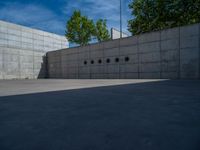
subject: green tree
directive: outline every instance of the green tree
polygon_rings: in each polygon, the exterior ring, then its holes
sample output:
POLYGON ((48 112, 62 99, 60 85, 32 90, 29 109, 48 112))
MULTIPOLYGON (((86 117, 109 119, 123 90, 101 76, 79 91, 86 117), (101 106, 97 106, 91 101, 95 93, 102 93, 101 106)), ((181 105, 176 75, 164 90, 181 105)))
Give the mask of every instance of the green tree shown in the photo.
POLYGON ((100 19, 96 22, 95 31, 95 35, 98 41, 100 42, 105 41, 110 39, 109 30, 108 32, 107 27, 106 20, 100 19))
POLYGON ((132 11, 133 19, 128 21, 128 30, 133 34, 138 34, 146 32, 159 30, 167 28, 191 24, 200 22, 200 0, 148 0, 132 0, 134 1, 130 3, 129 7, 132 11))
POLYGON ((95 33, 95 26, 92 20, 88 19, 87 17, 82 15, 80 11, 74 11, 73 15, 71 17, 67 22, 66 29, 66 33, 65 35, 66 37, 70 42, 78 44, 82 46, 88 44, 92 37, 95 33))

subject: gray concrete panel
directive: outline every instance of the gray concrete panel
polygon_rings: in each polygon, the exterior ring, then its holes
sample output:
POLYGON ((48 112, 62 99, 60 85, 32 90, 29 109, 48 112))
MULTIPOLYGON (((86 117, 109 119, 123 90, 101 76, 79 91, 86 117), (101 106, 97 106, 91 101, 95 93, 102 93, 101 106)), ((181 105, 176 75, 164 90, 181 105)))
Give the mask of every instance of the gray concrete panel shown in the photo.
POLYGON ((184 37, 183 38, 185 37, 192 36, 198 36, 200 32, 199 25, 200 24, 193 24, 195 25, 191 25, 180 27, 180 37, 184 37))
POLYGON ((108 73, 119 74, 119 65, 106 65, 105 69, 105 73, 108 73))
POLYGON ((120 65, 120 73, 138 73, 138 64, 127 64, 125 65, 120 65))
MULTIPOLYGON (((0 79, 17 79, 32 78, 36 78, 40 76, 44 76, 46 68, 44 68, 43 61, 43 57, 47 51, 56 50, 67 47, 67 43, 65 47, 65 41, 66 41, 65 37, 42 31, 29 28, 14 24, 2 21, 0 21, 0 49, 4 51, 1 55, 2 60, 1 61, 1 66, 6 69, 1 69, 0 72, 0 79), (45 43, 49 47, 45 48, 45 43), (47 39, 46 35, 48 35, 47 39)), ((60 59, 59 59, 55 61, 60 61, 60 59)))
POLYGON ((189 36, 187 37, 180 37, 180 48, 188 48, 195 47, 199 47, 199 36, 189 36))
POLYGON ((179 27, 177 27, 175 28, 163 30, 161 32, 161 40, 162 40, 165 41, 163 40, 175 39, 179 39, 179 27))
MULTIPOLYGON (((118 56, 119 54, 119 48, 113 48, 111 49, 105 49, 104 52, 104 56, 107 57, 112 56, 110 57, 114 56, 118 56)), ((92 56, 91 55, 91 57, 92 57, 92 56)))
POLYGON ((91 77, 91 75, 89 74, 79 74, 79 79, 90 79, 91 77))
POLYGON ((138 43, 138 36, 133 36, 126 38, 122 38, 120 41, 120 47, 127 46, 137 45, 138 43))
MULTIPOLYGON (((47 52, 47 65, 49 77, 56 78, 93 78, 91 79, 100 78, 170 78, 174 79, 179 78, 190 78, 195 79, 199 78, 199 67, 200 69, 199 60, 200 47, 199 32, 199 24, 181 27, 154 32, 147 33, 137 36, 98 43, 81 47, 65 49, 58 51, 47 52)), ((46 64, 42 58, 44 57, 46 51, 51 50, 61 49, 65 43, 66 39, 62 37, 53 34, 35 30, 24 29, 20 26, 16 26, 11 25, 5 26, 5 23, 2 23, 0 33, 0 47, 5 47, 0 49, 2 53, 1 61, 2 63, 1 68, 4 68, 8 63, 4 64, 4 60, 12 62, 9 66, 13 63, 18 63, 18 77, 28 78, 33 78, 40 75, 44 77, 45 75, 45 70, 40 68, 45 68, 46 64), (14 57, 15 55, 19 57, 14 57)), ((11 78, 16 75, 12 75, 12 69, 10 69, 8 73, 1 71, 1 78, 5 73, 6 78, 11 78)))
MULTIPOLYGON (((104 57, 104 55, 107 56, 105 55, 109 55, 109 53, 113 53, 111 52, 116 53, 115 50, 117 49, 113 49, 113 50, 106 51, 108 52, 106 53, 105 54, 103 50, 91 50, 90 53, 86 53, 88 52, 84 53, 88 55, 89 54, 91 58, 95 58, 104 57)), ((87 57, 88 59, 88 56, 87 57)))
POLYGON ((143 73, 148 72, 146 73, 151 72, 160 72, 161 70, 161 64, 159 63, 141 63, 139 66, 139 71, 140 73, 145 72, 143 73))
POLYGON ((100 78, 138 78, 169 78, 173 79, 182 78, 195 79, 199 78, 200 67, 199 62, 200 45, 199 30, 199 24, 173 28, 160 31, 147 33, 140 35, 116 40, 108 41, 76 48, 64 49, 57 51, 48 53, 48 66, 50 77, 53 76, 58 78, 62 74, 67 78, 93 78, 91 79, 100 78), (60 67, 62 71, 58 71, 60 67))
POLYGON ((154 62, 160 62, 160 52, 153 52, 151 53, 144 53, 139 55, 140 64, 141 63, 148 63, 151 62, 149 63, 154 62))
POLYGON ((178 79, 179 78, 179 74, 178 71, 172 72, 166 71, 168 72, 161 72, 161 77, 159 78, 164 79, 178 79))
POLYGON ((139 74, 139 78, 142 79, 160 79, 161 78, 160 73, 161 72, 151 72, 145 73, 147 72, 142 72, 139 74))
POLYGON ((160 46, 160 42, 153 42, 149 43, 139 44, 139 53, 147 53, 156 51, 160 51, 161 47, 160 46))
POLYGON ((170 61, 166 62, 168 61, 164 62, 161 62, 161 71, 164 72, 178 72, 179 70, 179 63, 176 59, 176 61, 170 61))
POLYGON ((118 39, 116 40, 115 40, 103 42, 104 46, 104 49, 113 48, 118 48, 120 44, 119 42, 121 41, 118 39))
POLYGON ((90 67, 86 66, 87 67, 79 67, 79 75, 84 74, 90 74, 90 67))
POLYGON ((122 55, 135 54, 139 53, 138 52, 138 45, 134 45, 132 46, 128 46, 120 47, 119 54, 122 55))
POLYGON ((161 42, 161 50, 172 50, 180 48, 179 47, 179 39, 177 38, 175 39, 170 39, 162 41, 161 42))
POLYGON ((138 72, 134 73, 127 72, 123 73, 120 73, 120 79, 134 79, 132 78, 136 79, 139 79, 139 73, 138 72))
POLYGON ((161 51, 161 61, 164 62, 174 61, 178 61, 180 56, 179 55, 179 49, 175 49, 177 50, 171 50, 161 51))
POLYGON ((151 42, 160 41, 160 32, 158 31, 156 32, 152 32, 139 35, 138 40, 138 41, 140 44, 143 43, 147 43, 151 42))
POLYGON ((127 55, 120 56, 119 59, 120 57, 119 62, 121 64, 135 64, 139 63, 139 57, 138 56, 140 55, 136 54, 132 54, 132 55, 127 54, 127 55), (125 59, 126 59, 127 56, 129 59, 129 60, 127 63, 125 59))
POLYGON ((186 78, 193 79, 191 78, 197 79, 199 76, 199 48, 188 48, 186 49, 181 49, 180 58, 180 64, 181 78, 186 78))

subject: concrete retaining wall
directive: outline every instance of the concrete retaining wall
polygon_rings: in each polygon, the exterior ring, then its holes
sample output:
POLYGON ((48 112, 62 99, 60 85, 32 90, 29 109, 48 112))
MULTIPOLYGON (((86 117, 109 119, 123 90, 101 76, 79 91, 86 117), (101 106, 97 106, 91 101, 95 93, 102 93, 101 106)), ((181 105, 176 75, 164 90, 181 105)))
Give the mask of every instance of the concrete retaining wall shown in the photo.
POLYGON ((48 52, 48 74, 50 78, 78 78, 82 79, 89 78, 95 79, 110 78, 124 78, 122 79, 131 78, 139 79, 150 78, 159 78, 182 79, 196 79, 200 78, 200 23, 188 26, 180 27, 154 32, 144 34, 127 38, 121 39, 80 47, 60 50, 58 51, 48 52))
POLYGON ((42 31, 29 28, 14 24, 2 21, 0 21, 0 79, 22 79, 29 78, 29 79, 45 77, 46 71, 45 64, 43 60, 45 55, 47 51, 55 50, 65 48, 67 48, 67 43, 65 37, 50 33, 42 31))

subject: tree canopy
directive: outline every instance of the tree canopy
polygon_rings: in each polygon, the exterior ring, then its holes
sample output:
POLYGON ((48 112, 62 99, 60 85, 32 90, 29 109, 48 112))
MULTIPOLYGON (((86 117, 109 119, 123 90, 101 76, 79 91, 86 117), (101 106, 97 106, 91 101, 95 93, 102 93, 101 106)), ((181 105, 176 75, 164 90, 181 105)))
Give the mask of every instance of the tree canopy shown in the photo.
POLYGON ((94 22, 94 21, 90 19, 86 16, 82 15, 81 12, 76 10, 71 17, 67 22, 66 27, 66 33, 65 35, 69 42, 75 43, 81 45, 81 46, 86 45, 91 41, 93 37, 97 39, 99 42, 104 41, 110 39, 109 31, 107 29, 106 20, 100 19, 95 23, 94 22))
POLYGON ((106 20, 100 19, 96 22, 95 30, 96 28, 95 35, 96 37, 99 42, 109 40, 110 38, 109 31, 107 29, 106 20))
POLYGON ((89 19, 85 16, 82 15, 80 11, 74 11, 73 16, 72 14, 71 18, 67 21, 66 30, 67 28, 66 33, 65 35, 67 39, 71 42, 76 43, 82 45, 86 45, 91 39, 95 32, 95 29, 93 21, 89 19))
POLYGON ((200 0, 134 0, 130 3, 129 7, 132 11, 133 19, 128 21, 128 30, 133 34, 138 34, 146 32, 160 30, 162 29, 191 24, 195 23, 200 22, 200 0))

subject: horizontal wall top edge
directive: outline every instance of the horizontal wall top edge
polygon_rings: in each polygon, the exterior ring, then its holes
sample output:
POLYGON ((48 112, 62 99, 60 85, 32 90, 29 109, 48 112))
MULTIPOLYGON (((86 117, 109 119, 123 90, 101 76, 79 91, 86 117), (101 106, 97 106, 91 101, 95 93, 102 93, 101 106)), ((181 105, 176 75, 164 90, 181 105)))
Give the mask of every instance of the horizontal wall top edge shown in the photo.
POLYGON ((16 26, 16 27, 21 29, 22 31, 23 29, 28 31, 32 30, 31 31, 41 32, 45 34, 52 34, 56 36, 64 37, 64 35, 60 35, 55 33, 44 31, 42 30, 29 27, 28 27, 21 25, 9 22, 1 20, 0 21, 0 27, 2 23, 3 24, 7 27, 10 26, 16 26))
MULTIPOLYGON (((127 47, 136 45, 146 43, 150 43, 163 41, 168 40, 179 39, 179 35, 176 36, 178 37, 172 37, 162 38, 161 33, 169 30, 169 31, 173 29, 173 30, 177 29, 180 30, 180 28, 183 28, 195 26, 195 25, 200 26, 200 23, 196 23, 198 24, 193 24, 184 26, 180 26, 172 28, 169 28, 161 30, 148 32, 142 34, 126 37, 125 37, 121 39, 114 39, 97 43, 94 43, 83 46, 79 46, 57 50, 55 51, 59 51, 61 50, 63 51, 75 49, 79 50, 80 48, 83 52, 86 49, 90 50, 91 46, 92 47, 98 46, 97 47, 102 44, 105 45, 105 44, 109 45, 109 42, 112 43, 111 46, 110 47, 108 46, 107 45, 106 49, 104 45, 103 48, 94 48, 97 50, 107 49, 116 48, 119 46, 123 46, 123 47, 127 46, 127 47), (146 35, 150 35, 152 34, 159 34, 159 39, 153 39, 149 41, 148 40, 146 41, 140 41, 140 39, 139 38, 146 35), (137 40, 137 43, 127 44, 123 44, 121 45, 120 43, 125 40, 128 39, 130 39, 133 38, 133 40, 137 40), (119 45, 114 45, 114 46, 112 45, 113 43, 111 42, 116 42, 116 44, 118 40, 119 41, 119 45)), ((195 36, 197 35, 193 35, 191 36, 195 36)), ((197 34, 199 34, 198 32, 197 34)), ((189 34, 188 36, 190 36, 189 34)))

